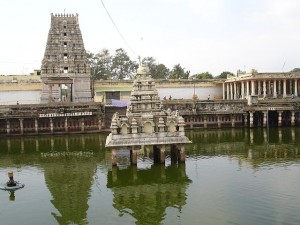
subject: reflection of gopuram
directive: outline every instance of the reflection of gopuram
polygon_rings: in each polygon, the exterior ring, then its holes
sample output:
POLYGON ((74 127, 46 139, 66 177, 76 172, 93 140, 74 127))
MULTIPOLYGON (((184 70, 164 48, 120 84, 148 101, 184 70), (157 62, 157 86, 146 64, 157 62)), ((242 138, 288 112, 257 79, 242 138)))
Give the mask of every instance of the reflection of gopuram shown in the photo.
POLYGON ((178 208, 179 212, 186 203, 186 189, 191 180, 187 177, 185 169, 185 164, 173 164, 167 167, 163 165, 153 165, 150 169, 138 170, 136 166, 132 166, 126 169, 120 170, 115 166, 108 174, 108 182, 107 187, 111 189, 114 193, 113 206, 122 214, 128 213, 136 219, 136 224, 160 224, 164 218, 166 208, 171 207, 178 208))
POLYGON ((45 181, 48 188, 51 193, 53 198, 51 202, 54 206, 59 212, 59 214, 52 212, 52 214, 58 222, 60 224, 85 224, 86 219, 87 215, 88 205, 88 200, 95 170, 96 166, 96 162, 90 159, 89 160, 77 159, 74 158, 63 161, 55 159, 55 164, 51 163, 51 160, 42 164, 43 169, 44 167, 45 181))

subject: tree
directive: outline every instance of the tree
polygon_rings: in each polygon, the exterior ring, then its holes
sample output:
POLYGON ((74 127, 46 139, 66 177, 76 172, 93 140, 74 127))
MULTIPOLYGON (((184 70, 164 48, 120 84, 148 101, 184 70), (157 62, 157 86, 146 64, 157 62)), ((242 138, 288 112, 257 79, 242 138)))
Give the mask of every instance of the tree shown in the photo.
POLYGON ((95 79, 109 79, 111 76, 112 70, 111 72, 112 62, 112 57, 110 54, 109 50, 105 49, 102 49, 100 52, 95 55, 94 54, 89 52, 88 55, 88 59, 90 63, 91 73, 91 74, 94 78, 95 79))
POLYGON ((211 73, 207 72, 203 72, 203 73, 196 74, 192 76, 193 78, 200 79, 212 79, 213 77, 211 73))
POLYGON ((169 78, 172 79, 187 79, 189 77, 190 71, 185 71, 185 69, 181 67, 181 65, 180 64, 176 64, 176 66, 175 64, 172 70, 171 70, 169 78))
POLYGON ((227 76, 230 75, 230 76, 234 76, 235 75, 231 72, 225 71, 223 72, 218 76, 215 78, 226 79, 227 79, 227 76))
POLYGON ((127 54, 124 49, 120 48, 115 51, 115 54, 112 59, 112 65, 111 69, 112 73, 112 79, 119 79, 121 80, 127 78, 131 79, 134 75, 138 66, 138 64, 130 59, 130 58, 127 54))
POLYGON ((289 72, 300 72, 300 68, 294 68, 294 69, 289 72))
POLYGON ((168 78, 169 74, 169 69, 163 64, 157 64, 155 59, 152 57, 147 57, 143 59, 142 62, 143 63, 147 64, 148 68, 149 66, 150 72, 151 74, 153 79, 164 79, 168 78))
POLYGON ((170 71, 164 64, 158 64, 157 66, 156 64, 155 71, 153 78, 156 79, 167 79, 169 77, 170 71))
POLYGON ((104 49, 95 56, 98 58, 97 67, 97 72, 96 76, 100 78, 98 79, 107 79, 111 78, 112 68, 111 70, 112 64, 112 57, 110 54, 109 50, 105 49, 104 49))

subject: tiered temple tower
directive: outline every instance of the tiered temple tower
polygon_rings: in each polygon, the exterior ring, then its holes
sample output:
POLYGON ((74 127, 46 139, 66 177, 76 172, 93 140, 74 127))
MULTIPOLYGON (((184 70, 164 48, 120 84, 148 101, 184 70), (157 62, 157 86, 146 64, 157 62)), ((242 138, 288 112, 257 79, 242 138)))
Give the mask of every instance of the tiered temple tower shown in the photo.
POLYGON ((79 102, 86 102, 91 101, 91 75, 86 53, 78 21, 78 14, 51 14, 51 26, 48 34, 48 38, 44 57, 42 61, 41 76, 43 84, 41 99, 41 102, 56 102, 60 101, 79 102))
POLYGON ((154 161, 164 163, 165 161, 165 151, 167 146, 170 146, 171 150, 171 158, 177 161, 184 162, 185 158, 184 144, 192 142, 185 136, 184 128, 185 124, 183 117, 179 115, 178 111, 164 110, 161 109, 161 102, 159 98, 158 93, 155 87, 155 83, 151 76, 149 68, 145 65, 140 65, 137 72, 136 78, 133 84, 130 101, 127 110, 126 116, 122 116, 117 113, 114 114, 111 124, 111 132, 106 141, 106 147, 112 147, 112 164, 116 166, 116 150, 119 148, 130 147, 131 163, 136 165, 137 161, 137 151, 145 146, 147 147, 151 146, 153 149, 154 161))

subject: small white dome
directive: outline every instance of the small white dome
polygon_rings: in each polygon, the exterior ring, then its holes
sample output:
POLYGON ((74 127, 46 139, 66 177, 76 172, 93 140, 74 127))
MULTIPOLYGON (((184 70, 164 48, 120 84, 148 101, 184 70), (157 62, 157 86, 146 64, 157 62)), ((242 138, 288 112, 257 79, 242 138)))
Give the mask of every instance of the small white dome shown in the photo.
POLYGON ((137 70, 137 74, 140 75, 150 75, 150 71, 149 67, 145 64, 142 63, 137 70))

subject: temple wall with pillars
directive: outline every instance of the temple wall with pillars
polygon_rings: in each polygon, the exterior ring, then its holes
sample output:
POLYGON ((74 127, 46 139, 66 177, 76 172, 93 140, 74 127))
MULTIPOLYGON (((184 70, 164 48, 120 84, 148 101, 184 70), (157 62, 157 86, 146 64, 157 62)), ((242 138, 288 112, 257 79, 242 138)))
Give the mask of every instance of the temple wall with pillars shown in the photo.
POLYGON ((51 106, 42 104, 37 105, 24 105, 4 106, 0 107, 0 134, 11 135, 27 135, 50 134, 73 133, 78 133, 101 132, 104 124, 104 105, 93 103, 87 104, 55 104, 51 106))
POLYGON ((254 72, 249 74, 245 73, 240 73, 235 76, 231 76, 227 79, 223 85, 223 100, 243 99, 251 95, 257 95, 261 98, 277 98, 298 97, 300 93, 299 92, 299 87, 300 73, 260 73, 254 72))

